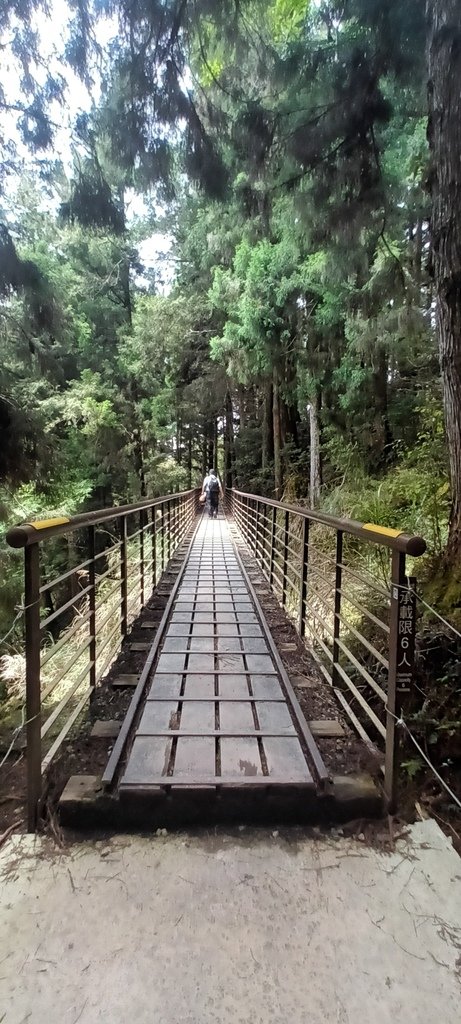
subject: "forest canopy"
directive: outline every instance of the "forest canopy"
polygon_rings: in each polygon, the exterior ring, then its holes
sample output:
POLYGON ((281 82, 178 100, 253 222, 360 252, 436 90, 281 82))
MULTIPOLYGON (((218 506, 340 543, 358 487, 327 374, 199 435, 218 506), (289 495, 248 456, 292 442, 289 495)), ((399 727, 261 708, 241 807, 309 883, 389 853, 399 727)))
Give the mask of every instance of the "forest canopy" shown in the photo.
POLYGON ((461 287, 460 206, 447 210, 454 201, 447 182, 460 175, 461 23, 455 0, 406 0, 181 0, 9 0, 0 11, 0 344, 1 508, 5 524, 45 510, 73 512, 194 485, 213 460, 229 485, 425 534, 432 558, 452 557, 461 546, 461 287), (47 39, 54 18, 61 26, 50 51, 47 39), (441 110, 447 132, 441 144, 441 110))

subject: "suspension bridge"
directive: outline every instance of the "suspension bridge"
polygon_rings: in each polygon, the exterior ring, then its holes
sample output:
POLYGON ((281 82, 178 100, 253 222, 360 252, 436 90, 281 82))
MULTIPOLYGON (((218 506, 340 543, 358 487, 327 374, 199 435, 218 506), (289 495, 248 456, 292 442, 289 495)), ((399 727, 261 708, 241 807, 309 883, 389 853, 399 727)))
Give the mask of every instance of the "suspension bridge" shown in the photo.
POLYGON ((99 775, 70 774, 60 802, 62 814, 130 827, 240 820, 330 821, 354 809, 367 813, 396 805, 399 749, 397 722, 411 699, 414 664, 416 580, 409 572, 425 549, 424 540, 400 531, 333 517, 236 490, 227 490, 224 512, 214 521, 201 511, 196 490, 80 515, 24 524, 8 531, 9 545, 24 550, 25 709, 28 827, 35 830, 47 791, 47 778, 58 755, 62 763, 68 741, 105 689, 126 689, 128 699, 121 722, 97 720, 93 732, 107 741, 107 760, 99 775), (260 599, 261 587, 272 590, 282 613, 291 621, 313 666, 308 685, 329 696, 321 719, 310 723, 301 705, 302 683, 291 674, 260 599), (351 765, 348 807, 342 806, 347 765, 340 778, 325 758, 320 737, 336 736, 330 698, 376 766, 375 779, 355 794, 351 765), (116 674, 120 657, 126 667, 139 669, 116 674))

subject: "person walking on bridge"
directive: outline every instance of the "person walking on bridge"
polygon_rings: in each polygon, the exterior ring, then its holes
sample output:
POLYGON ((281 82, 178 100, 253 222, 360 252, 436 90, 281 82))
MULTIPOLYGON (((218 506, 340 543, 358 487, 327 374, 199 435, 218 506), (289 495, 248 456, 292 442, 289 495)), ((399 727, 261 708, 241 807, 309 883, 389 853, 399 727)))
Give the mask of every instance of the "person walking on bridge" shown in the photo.
POLYGON ((205 496, 209 518, 217 518, 219 507, 219 498, 223 496, 223 490, 218 475, 212 467, 204 479, 202 487, 202 497, 205 496))

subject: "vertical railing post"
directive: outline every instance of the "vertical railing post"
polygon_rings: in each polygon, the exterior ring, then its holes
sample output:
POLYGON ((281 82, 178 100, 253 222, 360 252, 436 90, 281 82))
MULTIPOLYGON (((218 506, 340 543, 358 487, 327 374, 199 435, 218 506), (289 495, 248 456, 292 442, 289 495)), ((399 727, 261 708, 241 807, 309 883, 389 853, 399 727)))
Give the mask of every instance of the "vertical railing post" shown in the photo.
POLYGON ((268 543, 269 541, 267 523, 267 514, 268 508, 265 502, 262 502, 263 509, 262 518, 263 527, 262 534, 261 560, 262 562, 262 570, 265 574, 267 571, 268 543))
POLYGON ((168 561, 170 561, 171 555, 171 504, 169 500, 167 503, 167 528, 168 532, 167 537, 167 543, 168 561))
POLYGON ((96 529, 94 525, 90 525, 88 529, 89 571, 89 633, 90 637, 89 654, 89 676, 90 690, 95 690, 97 679, 96 623, 96 529))
POLYGON ((332 647, 332 684, 335 688, 338 683, 338 675, 337 666, 339 658, 339 646, 338 642, 340 635, 340 626, 342 574, 343 542, 343 531, 338 529, 336 537, 335 585, 334 598, 333 644, 332 647))
POLYGON ((309 519, 305 516, 303 517, 301 551, 300 582, 299 615, 298 622, 298 631, 301 637, 305 637, 306 621, 306 610, 307 592, 308 570, 309 546, 309 519))
POLYGON ((120 554, 120 572, 121 594, 121 635, 125 637, 128 627, 128 587, 127 542, 127 522, 126 515, 122 515, 119 520, 121 541, 120 554))
POLYGON ((169 530, 170 538, 170 543, 169 554, 171 558, 174 554, 175 544, 176 522, 176 500, 177 499, 173 498, 170 508, 169 530))
POLYGON ((39 545, 35 543, 25 548, 25 644, 26 666, 26 718, 27 756, 27 797, 28 831, 34 832, 37 824, 38 808, 41 795, 41 717, 40 666, 40 558, 39 545))
POLYGON ((162 502, 161 509, 161 568, 163 573, 165 566, 165 502, 162 502))
POLYGON ((271 587, 273 586, 274 576, 275 552, 276 535, 277 513, 277 506, 273 505, 272 508, 271 533, 270 552, 270 561, 269 582, 271 587))
POLYGON ((401 742, 397 730, 400 719, 411 694, 414 669, 416 609, 416 579, 405 577, 405 554, 393 550, 392 559, 390 617, 388 686, 386 713, 386 739, 384 788, 388 811, 393 812, 396 806, 398 773, 401 742))
POLYGON ((259 535, 260 511, 260 503, 258 499, 256 502, 255 531, 254 546, 255 557, 258 562, 258 548, 260 547, 259 540, 260 540, 259 535))
POLYGON ((155 504, 151 510, 151 533, 152 555, 152 586, 155 590, 157 579, 157 532, 156 528, 157 510, 155 504))
POLYGON ((140 599, 141 607, 143 607, 145 602, 145 536, 146 514, 146 510, 140 509, 139 522, 140 531, 139 536, 140 574, 140 599))
POLYGON ((283 551, 283 561, 282 584, 282 605, 285 606, 287 593, 287 577, 288 555, 289 513, 286 509, 284 516, 284 528, 283 551))

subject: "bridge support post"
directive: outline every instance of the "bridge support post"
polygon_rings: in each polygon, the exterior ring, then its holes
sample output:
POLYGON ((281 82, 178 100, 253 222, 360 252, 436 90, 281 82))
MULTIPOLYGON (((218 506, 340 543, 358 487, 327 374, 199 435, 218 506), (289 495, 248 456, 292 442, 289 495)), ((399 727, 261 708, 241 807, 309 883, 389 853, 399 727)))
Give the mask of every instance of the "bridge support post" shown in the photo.
POLYGON ((255 524, 254 547, 254 551, 257 562, 258 558, 259 536, 260 514, 260 503, 258 499, 256 502, 256 515, 255 524))
POLYGON ((272 512, 270 550, 270 558, 269 581, 271 587, 273 586, 274 576, 275 552, 276 533, 277 515, 277 508, 274 504, 272 507, 272 512))
POLYGON ((170 538, 169 551, 169 557, 171 558, 174 553, 175 545, 176 530, 177 514, 177 506, 176 499, 173 500, 170 506, 169 525, 169 534, 170 538))
POLYGON ((145 591, 145 537, 146 515, 145 510, 141 508, 139 516, 139 524, 140 528, 139 539, 140 574, 140 595, 141 607, 144 607, 145 591))
POLYGON ((162 574, 165 567, 165 505, 166 504, 162 503, 161 510, 161 572, 162 574))
POLYGON ((41 705, 40 678, 40 563, 39 544, 35 543, 25 548, 25 642, 26 664, 26 701, 27 777, 28 831, 33 833, 36 828, 39 802, 41 795, 41 705))
POLYGON ((97 675, 96 670, 97 653, 96 644, 96 566, 95 562, 96 554, 96 545, 95 526, 91 525, 88 529, 88 544, 90 564, 89 565, 89 632, 90 636, 89 657, 90 666, 89 669, 89 680, 90 690, 94 690, 96 686, 97 675))
POLYGON ((127 558, 127 523, 126 516, 120 517, 120 533, 121 537, 120 558, 121 588, 121 635, 126 636, 128 625, 128 596, 127 579, 128 575, 127 558))
POLYGON ((151 532, 152 554, 152 583, 153 589, 155 589, 157 580, 157 534, 156 527, 157 511, 156 506, 153 506, 151 514, 151 532))
POLYGON ((411 696, 414 668, 416 609, 415 579, 405 576, 405 554, 393 550, 392 561, 389 656, 388 685, 386 712, 386 738, 384 790, 389 812, 394 812, 397 804, 397 790, 398 774, 401 752, 401 739, 398 732, 399 722, 411 696))
POLYGON ((268 528, 268 508, 264 501, 262 504, 262 539, 261 554, 262 570, 265 576, 268 570, 268 565, 270 558, 270 534, 268 528))
POLYGON ((246 541, 250 546, 250 499, 246 497, 245 503, 241 505, 240 510, 240 514, 241 522, 243 526, 243 533, 246 541))
POLYGON ((334 688, 338 686, 338 676, 337 665, 339 658, 339 646, 338 642, 340 635, 341 620, 340 622, 341 604, 342 570, 343 548, 343 531, 338 529, 336 536, 335 586, 334 599, 333 645, 332 646, 332 684, 334 688))
POLYGON ((167 558, 169 563, 171 556, 171 504, 169 500, 167 503, 167 558))
POLYGON ((298 630, 301 637, 305 637, 306 621, 306 610, 307 590, 308 568, 309 540, 309 520, 304 516, 302 530, 301 562, 300 571, 300 594, 299 607, 298 630))
POLYGON ((286 606, 287 586, 288 549, 289 531, 289 511, 286 509, 284 516, 284 529, 283 552, 283 561, 282 584, 282 605, 286 606))

